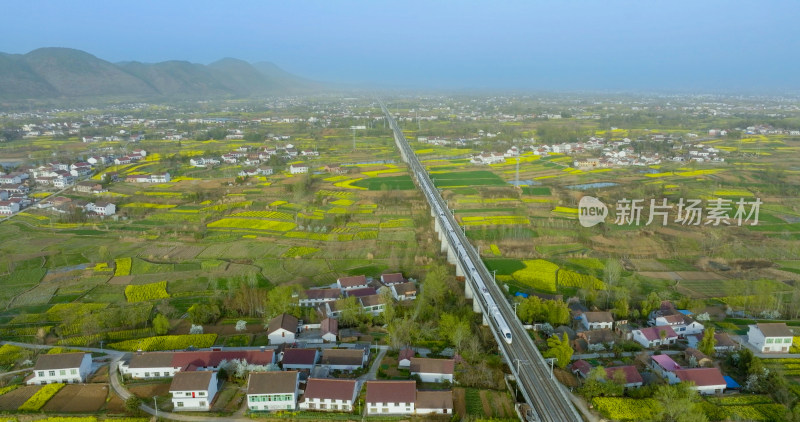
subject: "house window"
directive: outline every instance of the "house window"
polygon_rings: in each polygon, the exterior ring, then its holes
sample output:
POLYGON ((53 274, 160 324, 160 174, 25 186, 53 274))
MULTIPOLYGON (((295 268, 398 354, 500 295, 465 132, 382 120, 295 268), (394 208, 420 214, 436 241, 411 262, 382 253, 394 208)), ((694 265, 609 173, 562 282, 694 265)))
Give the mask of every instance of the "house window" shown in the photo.
POLYGON ((316 408, 316 404, 314 403, 310 403, 309 405, 309 409, 314 409, 316 408))
POLYGON ((792 339, 790 338, 786 338, 782 341, 785 343, 792 343, 792 339))
POLYGON ((338 405, 334 404, 333 404, 331 408, 334 410, 338 410, 338 405))
POLYGON ((766 341, 767 344, 771 344, 773 343, 773 339, 771 338, 767 338, 766 341))
POLYGON ((59 371, 59 375, 62 376, 66 375, 66 370, 63 370, 63 369, 59 371))
POLYGON ((144 375, 146 377, 150 377, 150 372, 145 372, 144 375))
POLYGON ((71 369, 71 373, 72 375, 76 375, 77 373, 77 369, 71 369))
POLYGON ((160 376, 160 372, 154 372, 154 377, 158 377, 160 376))
POLYGON ((53 370, 51 370, 48 372, 49 376, 53 377, 56 376, 56 372, 53 370))
POLYGON ((183 407, 184 405, 184 403, 182 402, 177 402, 177 407, 183 407))
POLYGON ((200 400, 199 405, 203 407, 206 406, 206 402, 205 401, 201 401, 200 400))
POLYGON ((383 413, 388 413, 388 408, 384 407, 382 410, 383 413))
POLYGON ((205 396, 205 392, 201 392, 203 391, 199 392, 199 396, 205 396))
POLYGON ((327 405, 323 403, 324 404, 320 404, 320 409, 327 409, 327 405))
POLYGON ((38 375, 39 377, 43 377, 45 376, 44 371, 38 371, 38 375))

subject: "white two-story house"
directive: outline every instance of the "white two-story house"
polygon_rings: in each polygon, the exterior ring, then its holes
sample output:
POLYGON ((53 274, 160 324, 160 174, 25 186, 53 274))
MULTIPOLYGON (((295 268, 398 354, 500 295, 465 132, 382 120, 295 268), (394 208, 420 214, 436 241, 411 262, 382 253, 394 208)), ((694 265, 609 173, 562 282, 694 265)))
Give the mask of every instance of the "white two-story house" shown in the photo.
POLYGON ((206 411, 210 410, 210 405, 216 395, 218 387, 217 373, 212 371, 189 371, 187 372, 179 372, 174 375, 169 391, 172 395, 172 399, 174 410, 179 411, 206 411))
POLYGON ((336 411, 349 412, 353 410, 353 405, 358 394, 358 384, 357 380, 340 379, 331 379, 309 378, 307 382, 302 402, 299 403, 299 409, 304 410, 336 411))
POLYGON ((749 325, 748 338, 748 342, 754 346, 763 353, 777 352, 778 353, 788 353, 792 344, 793 336, 792 332, 785 323, 758 323, 760 324, 749 325))
POLYGON ((91 372, 91 365, 92 361, 91 354, 80 352, 79 353, 45 354, 39 356, 33 370, 33 377, 27 381, 27 385, 41 385, 53 383, 83 383, 91 372))
POLYGON ((415 413, 416 387, 416 381, 366 381, 366 399, 367 415, 380 415, 403 414, 407 415, 415 413))
POLYGON ((249 410, 254 411, 264 411, 295 410, 297 402, 299 382, 299 372, 295 371, 276 371, 274 372, 253 372, 249 374, 247 392, 247 402, 249 410))

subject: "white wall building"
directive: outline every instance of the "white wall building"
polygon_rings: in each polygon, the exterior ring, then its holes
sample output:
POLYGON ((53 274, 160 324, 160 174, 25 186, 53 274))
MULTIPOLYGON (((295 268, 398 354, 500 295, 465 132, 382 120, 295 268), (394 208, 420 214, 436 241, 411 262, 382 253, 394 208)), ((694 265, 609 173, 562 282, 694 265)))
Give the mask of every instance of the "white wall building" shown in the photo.
POLYGON ((33 377, 27 381, 27 385, 41 385, 53 383, 83 383, 91 372, 91 367, 92 361, 91 354, 80 352, 78 353, 49 354, 40 355, 33 369, 33 377))
POLYGON ((169 390, 172 395, 173 406, 175 411, 206 411, 210 410, 210 405, 216 395, 218 386, 217 373, 210 371, 192 371, 188 372, 178 372, 174 377, 169 390))
POLYGON ((295 410, 297 402, 299 381, 299 372, 295 371, 276 371, 274 372, 254 372, 250 373, 248 378, 247 399, 248 408, 253 411, 264 411, 295 410))
POLYGON ((748 342, 754 346, 763 353, 777 352, 787 354, 792 344, 793 334, 791 330, 787 327, 785 323, 758 323, 760 324, 749 325, 748 338, 748 342))

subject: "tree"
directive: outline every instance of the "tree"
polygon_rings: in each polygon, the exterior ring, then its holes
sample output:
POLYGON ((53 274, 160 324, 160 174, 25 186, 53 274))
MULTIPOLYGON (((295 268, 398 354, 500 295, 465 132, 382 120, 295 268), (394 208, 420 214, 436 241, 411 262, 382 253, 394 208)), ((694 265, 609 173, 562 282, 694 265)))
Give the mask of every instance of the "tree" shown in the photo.
POLYGON ((607 397, 612 396, 621 396, 624 390, 624 383, 620 384, 615 382, 609 382, 606 371, 602 366, 598 366, 591 369, 584 384, 579 390, 580 394, 589 399, 596 397, 603 396, 607 397))
POLYGON ((603 274, 603 278, 606 285, 606 308, 608 308, 609 297, 612 291, 612 289, 619 281, 622 270, 618 260, 612 259, 610 258, 606 260, 603 274))
POLYGON ((387 332, 388 334, 389 344, 393 349, 398 350, 411 344, 419 335, 419 328, 417 324, 413 319, 407 317, 402 319, 396 319, 388 323, 387 332))
POLYGON ((706 422, 708 419, 699 404, 700 399, 698 394, 689 383, 679 383, 672 385, 662 385, 657 387, 654 397, 658 403, 656 410, 655 421, 674 422, 706 422))
POLYGON ((189 333, 192 334, 203 334, 204 330, 202 325, 198 325, 192 324, 189 333))
POLYGON ((142 410, 140 408, 142 401, 140 398, 132 394, 125 402, 125 407, 127 412, 132 415, 137 416, 142 414, 142 410))
POLYGON ((384 323, 388 323, 395 319, 396 313, 396 308, 392 294, 389 288, 381 290, 380 294, 381 300, 384 305, 384 310, 382 315, 384 323))
POLYGON ((342 299, 336 301, 336 306, 341 312, 339 319, 339 323, 345 326, 352 326, 359 323, 363 309, 357 297, 353 296, 349 296, 349 297, 342 299))
POLYGON ((715 347, 717 342, 715 336, 715 327, 710 327, 705 329, 703 336, 701 340, 698 345, 698 350, 707 355, 708 356, 713 356, 715 352, 715 347))
POLYGON ((614 315, 619 319, 623 319, 628 317, 629 312, 629 308, 628 299, 625 295, 620 295, 614 302, 614 306, 613 311, 614 315))
POLYGON ((292 286, 279 286, 275 287, 267 293, 267 318, 271 318, 290 311, 294 304, 294 298, 292 297, 294 292, 292 286))
POLYGON ((214 304, 204 303, 196 303, 189 308, 188 311, 192 324, 199 324, 199 325, 212 323, 219 319, 221 312, 218 306, 214 304))
POLYGON ((547 339, 548 349, 543 354, 544 357, 549 358, 556 358, 556 365, 560 368, 565 368, 569 363, 574 352, 569 343, 567 333, 563 333, 563 338, 561 338, 557 335, 553 335, 547 339))
POLYGON ((246 330, 246 325, 247 325, 246 321, 242 320, 238 320, 240 321, 237 321, 235 328, 237 332, 241 332, 246 330))
POLYGON ((653 291, 648 295, 647 299, 641 302, 641 318, 648 318, 651 312, 660 308, 661 300, 657 293, 653 291))
POLYGON ((154 331, 157 335, 165 335, 169 331, 170 325, 169 321, 163 314, 159 313, 153 318, 152 324, 154 331))
POLYGON ((531 323, 541 318, 542 310, 542 302, 540 298, 536 296, 531 296, 521 301, 517 309, 520 320, 527 323, 531 323))
POLYGON ((544 320, 552 325, 556 326, 568 323, 570 316, 570 311, 567 304, 565 302, 558 300, 547 300, 543 302, 544 320))
POLYGON ((469 321, 466 321, 453 314, 445 313, 440 317, 439 324, 439 334, 441 338, 448 339, 451 344, 456 347, 456 349, 461 350, 465 347, 466 342, 472 333, 469 321))

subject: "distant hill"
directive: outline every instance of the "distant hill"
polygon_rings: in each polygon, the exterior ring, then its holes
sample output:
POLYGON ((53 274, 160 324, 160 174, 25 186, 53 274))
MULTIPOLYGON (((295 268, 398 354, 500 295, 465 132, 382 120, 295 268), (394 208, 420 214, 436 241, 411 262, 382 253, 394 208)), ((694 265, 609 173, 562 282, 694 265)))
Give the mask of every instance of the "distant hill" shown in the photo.
POLYGON ((238 59, 225 58, 207 66, 183 61, 169 61, 151 64, 136 62, 111 63, 80 50, 64 48, 41 48, 23 55, 0 53, 0 100, 73 98, 82 97, 159 97, 180 98, 245 97, 276 94, 294 94, 324 89, 324 85, 303 79, 284 71, 271 63, 258 63, 254 65, 238 59))

